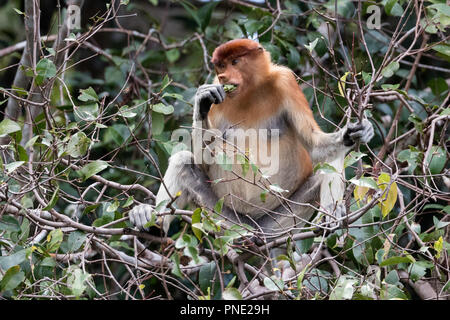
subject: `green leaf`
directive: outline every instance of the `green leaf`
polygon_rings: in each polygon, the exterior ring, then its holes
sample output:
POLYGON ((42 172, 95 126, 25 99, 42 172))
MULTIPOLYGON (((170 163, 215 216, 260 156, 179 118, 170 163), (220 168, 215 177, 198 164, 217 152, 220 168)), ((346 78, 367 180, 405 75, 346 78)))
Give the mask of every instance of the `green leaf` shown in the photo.
POLYGON ((70 290, 71 290, 72 294, 76 296, 77 297, 81 296, 85 290, 86 290, 87 286, 86 282, 90 279, 91 275, 87 273, 80 269, 81 268, 76 267, 76 269, 72 271, 69 275, 67 279, 67 285, 70 290))
POLYGON ((276 277, 277 276, 272 275, 269 279, 269 277, 266 277, 264 280, 264 285, 267 289, 272 290, 278 290, 282 291, 284 287, 284 282, 283 280, 276 277))
POLYGON ((4 215, 0 221, 0 230, 4 231, 17 232, 21 231, 20 225, 18 221, 12 216, 8 215, 4 215))
POLYGON ((35 136, 29 140, 25 145, 25 149, 33 147, 35 143, 39 137, 40 136, 35 136))
POLYGON ((47 250, 50 252, 57 252, 60 246, 63 239, 63 233, 61 229, 55 229, 51 231, 47 237, 47 242, 48 242, 47 246, 47 250))
POLYGON ((216 157, 217 164, 219 164, 221 168, 225 171, 230 171, 232 170, 233 162, 231 158, 227 156, 225 152, 218 152, 217 156, 216 157))
POLYGON ((355 177, 351 179, 348 181, 360 187, 367 187, 373 189, 379 189, 378 185, 372 177, 361 177, 360 179, 356 179, 355 177))
POLYGON ((115 200, 114 202, 109 205, 106 209, 107 212, 115 212, 118 208, 120 205, 119 201, 115 200))
POLYGON ((439 146, 432 146, 430 151, 426 160, 427 165, 432 175, 433 174, 440 174, 443 169, 447 160, 446 154, 444 150, 439 146))
POLYGON ((305 45, 305 46, 309 51, 311 54, 312 52, 316 46, 319 39, 320 38, 316 38, 314 41, 309 43, 309 45, 305 45))
POLYGON ((90 163, 86 165, 81 169, 78 171, 78 175, 82 178, 82 181, 85 181, 92 176, 100 172, 105 169, 110 165, 104 161, 100 160, 96 160, 96 161, 90 163))
POLYGON ((162 103, 158 103, 154 105, 152 105, 152 109, 154 112, 166 115, 172 114, 174 111, 174 107, 171 105, 166 105, 162 103))
POLYGON ((74 109, 75 118, 78 122, 80 120, 87 121, 92 121, 97 119, 98 115, 98 104, 96 103, 90 103, 92 104, 88 104, 81 106, 79 106, 74 109))
POLYGON ((205 30, 208 25, 209 25, 214 8, 218 5, 219 2, 215 1, 210 1, 210 2, 201 7, 198 11, 198 17, 201 23, 200 26, 202 30, 205 30))
POLYGON ((440 44, 432 47, 432 49, 444 55, 449 56, 450 56, 450 45, 444 44, 440 44))
POLYGON ((122 208, 125 208, 129 206, 133 203, 134 199, 134 197, 133 196, 129 196, 126 201, 122 206, 122 208))
POLYGON ((17 169, 19 167, 25 163, 25 161, 16 161, 14 162, 10 162, 12 163, 5 164, 5 169, 7 173, 11 173, 17 169))
POLYGON ((344 162, 344 168, 346 168, 349 166, 350 166, 358 161, 363 157, 367 155, 367 154, 359 152, 353 151, 352 151, 345 157, 344 162))
POLYGON ((128 105, 125 105, 121 107, 118 112, 119 115, 126 118, 132 118, 136 116, 137 114, 134 112, 130 110, 128 105))
POLYGON ((84 102, 91 101, 98 102, 99 100, 99 98, 95 91, 92 87, 87 88, 89 89, 80 89, 80 94, 78 97, 79 100, 84 102))
POLYGON ((345 92, 346 82, 345 82, 347 77, 350 73, 348 70, 340 79, 338 82, 338 86, 339 92, 342 97, 345 97, 345 92))
POLYGON ((357 283, 357 280, 352 277, 346 276, 341 276, 338 280, 338 281, 333 291, 330 295, 330 300, 350 300, 353 296, 355 289, 353 286, 357 283))
POLYGON ((165 52, 166 57, 169 63, 173 63, 177 61, 181 55, 179 50, 176 48, 172 49, 171 49, 165 52))
POLYGON ((58 185, 52 196, 48 204, 45 208, 42 209, 42 211, 47 211, 53 208, 57 202, 58 199, 59 187, 58 185))
POLYGON ((236 288, 230 287, 231 288, 226 288, 222 293, 222 298, 225 300, 242 300, 242 296, 240 292, 236 288))
POLYGON ((0 282, 0 292, 5 291, 12 290, 14 289, 21 283, 25 280, 25 276, 24 272, 20 271, 20 267, 18 266, 13 266, 7 270, 5 274, 0 282))
POLYGON ((180 258, 178 254, 176 253, 174 253, 170 258, 170 259, 173 263, 172 264, 172 268, 171 270, 172 274, 181 278, 184 278, 184 276, 181 270, 180 265, 180 258))
POLYGON ((396 90, 398 89, 400 85, 398 84, 382 84, 381 87, 384 91, 396 90))
POLYGON ((57 70, 54 64, 50 59, 44 58, 39 61, 36 66, 36 84, 38 85, 42 85, 45 79, 48 79, 53 77, 56 76, 57 70))
POLYGON ((389 0, 385 1, 385 7, 384 5, 385 11, 389 16, 400 16, 402 15, 404 10, 403 10, 402 6, 398 3, 398 0, 389 0))
POLYGON ((21 15, 25 15, 25 13, 20 10, 16 8, 13 8, 13 9, 17 14, 21 15))
POLYGON ((8 256, 9 255, 4 256, 0 256, 0 268, 4 270, 6 270, 16 265, 20 264, 26 260, 26 256, 27 250, 24 249, 8 256))
POLYGON ((433 244, 434 249, 436 252, 435 256, 438 260, 440 258, 443 248, 443 238, 441 235, 438 240, 434 242, 434 246, 433 244))
POLYGON ((208 288, 210 288, 212 285, 214 281, 214 277, 217 269, 216 264, 214 261, 212 261, 201 266, 199 272, 198 278, 199 280, 199 284, 202 291, 202 292, 206 292, 208 288))
POLYGON ((192 217, 192 223, 191 227, 194 234, 201 242, 202 240, 202 233, 201 229, 194 227, 194 224, 199 224, 201 221, 201 214, 202 210, 201 208, 197 208, 193 213, 191 219, 192 217))
POLYGON ((2 137, 14 132, 20 131, 21 129, 20 125, 15 122, 14 121, 7 118, 0 122, 0 137, 2 137))
POLYGON ((332 165, 331 165, 327 163, 318 163, 314 168, 314 173, 337 173, 336 167, 335 169, 332 165))
POLYGON ((79 131, 70 138, 69 142, 65 151, 66 153, 72 157, 77 158, 85 155, 88 150, 91 143, 91 140, 87 137, 85 133, 81 131, 79 131))
POLYGON ((202 24, 200 19, 197 13, 197 8, 193 5, 185 1, 181 1, 179 2, 192 17, 199 27, 201 28, 202 24))
POLYGON ((399 69, 400 65, 397 61, 394 61, 392 62, 382 70, 382 75, 387 78, 391 77, 395 72, 396 71, 399 69))
POLYGON ((448 4, 444 3, 438 3, 431 5, 426 8, 433 8, 437 10, 439 12, 447 16, 450 16, 450 6, 448 4))
POLYGON ((223 206, 224 202, 224 198, 220 198, 216 203, 214 207, 214 211, 220 214, 221 213, 222 213, 223 206))
POLYGON ((69 234, 67 241, 67 247, 68 251, 73 252, 77 251, 82 245, 85 241, 87 236, 86 235, 86 234, 80 231, 74 231, 69 234))
POLYGON ((388 188, 390 183, 389 193, 388 191, 387 197, 384 193, 380 200, 379 204, 382 212, 382 217, 386 217, 391 210, 392 210, 395 205, 397 198, 398 192, 398 188, 396 182, 392 182, 390 185, 391 176, 383 171, 378 178, 378 185, 382 191, 388 188))
POLYGON ((381 267, 398 264, 403 263, 414 263, 415 261, 415 260, 412 256, 408 255, 406 256, 397 256, 391 257, 381 262, 379 265, 381 267))

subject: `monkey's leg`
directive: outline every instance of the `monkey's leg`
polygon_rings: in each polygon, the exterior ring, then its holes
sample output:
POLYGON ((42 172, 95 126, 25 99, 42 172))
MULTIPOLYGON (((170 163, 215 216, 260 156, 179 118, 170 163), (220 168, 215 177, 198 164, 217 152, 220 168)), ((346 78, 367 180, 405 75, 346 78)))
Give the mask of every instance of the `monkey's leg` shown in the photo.
POLYGON ((324 179, 323 175, 313 175, 308 178, 303 185, 298 188, 289 198, 288 202, 273 210, 276 213, 266 213, 258 222, 258 223, 266 238, 274 238, 287 233, 290 230, 295 232, 295 230, 303 226, 311 217, 315 211, 314 207, 317 207, 320 199, 321 187, 324 179))
MULTIPOLYGON (((205 207, 212 210, 219 199, 213 191, 208 182, 209 178, 200 167, 194 164, 193 154, 188 151, 180 151, 172 156, 169 160, 168 168, 163 179, 164 183, 162 183, 156 197, 156 205, 165 200, 170 201, 177 193, 181 192, 181 194, 174 203, 175 207, 182 208, 189 203, 194 203, 195 205, 205 207)), ((151 218, 153 207, 149 205, 143 204, 132 209, 129 214, 130 218, 130 222, 139 228, 144 230, 144 226, 151 218)), ((222 215, 233 223, 245 223, 254 226, 251 220, 235 212, 224 206, 222 211, 222 215)), ((158 223, 162 223, 163 229, 167 234, 170 224, 174 220, 174 215, 167 215, 158 223)))

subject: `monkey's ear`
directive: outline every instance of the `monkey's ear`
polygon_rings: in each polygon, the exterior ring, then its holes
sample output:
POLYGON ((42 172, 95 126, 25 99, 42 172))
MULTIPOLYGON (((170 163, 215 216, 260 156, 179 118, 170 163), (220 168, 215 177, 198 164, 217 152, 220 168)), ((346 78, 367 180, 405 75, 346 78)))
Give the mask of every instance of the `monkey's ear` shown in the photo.
POLYGON ((264 51, 264 48, 260 46, 259 48, 258 46, 258 51, 264 51))

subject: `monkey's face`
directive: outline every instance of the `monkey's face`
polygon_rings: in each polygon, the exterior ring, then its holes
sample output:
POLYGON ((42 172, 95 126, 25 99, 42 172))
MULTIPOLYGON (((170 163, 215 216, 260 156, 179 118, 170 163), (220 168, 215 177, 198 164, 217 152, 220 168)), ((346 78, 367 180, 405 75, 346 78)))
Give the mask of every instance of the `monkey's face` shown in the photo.
POLYGON ((228 59, 215 65, 215 68, 218 80, 219 80, 220 84, 224 85, 229 84, 236 86, 236 89, 226 95, 229 97, 232 97, 238 94, 242 90, 243 86, 241 86, 245 83, 244 74, 242 68, 243 61, 243 57, 238 58, 228 59))

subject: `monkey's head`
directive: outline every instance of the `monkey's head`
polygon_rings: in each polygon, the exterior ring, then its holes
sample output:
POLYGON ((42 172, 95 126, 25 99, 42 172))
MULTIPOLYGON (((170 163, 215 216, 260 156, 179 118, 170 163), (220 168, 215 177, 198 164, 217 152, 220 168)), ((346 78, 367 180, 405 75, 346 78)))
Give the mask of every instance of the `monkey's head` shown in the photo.
POLYGON ((231 97, 257 85, 266 78, 270 69, 270 53, 266 51, 258 42, 248 39, 237 39, 226 42, 215 49, 213 53, 211 62, 214 64, 217 78, 221 84, 232 84, 238 87, 228 95, 231 97))

